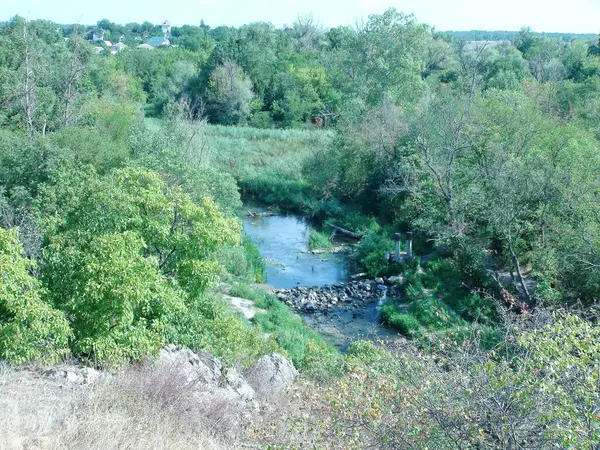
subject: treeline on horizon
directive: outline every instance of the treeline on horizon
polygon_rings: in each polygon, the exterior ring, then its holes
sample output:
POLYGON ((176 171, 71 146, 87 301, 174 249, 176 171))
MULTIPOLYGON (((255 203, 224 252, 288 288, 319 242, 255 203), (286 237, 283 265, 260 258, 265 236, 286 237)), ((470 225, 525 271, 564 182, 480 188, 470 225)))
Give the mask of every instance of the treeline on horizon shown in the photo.
POLYGON ((525 27, 520 31, 496 30, 478 30, 458 31, 454 30, 440 31, 440 34, 447 35, 458 41, 480 41, 484 40, 497 41, 515 41, 523 30, 527 29, 534 37, 545 37, 556 40, 560 40, 566 42, 571 42, 574 40, 582 40, 589 43, 598 39, 598 35, 590 33, 573 33, 551 32, 537 32, 525 27))
MULTIPOLYGON (((322 125, 335 125, 353 99, 367 100, 368 105, 380 102, 382 85, 367 93, 368 85, 360 86, 362 77, 369 76, 370 71, 386 69, 375 65, 399 64, 403 62, 388 53, 370 55, 377 44, 365 37, 374 34, 370 27, 385 27, 393 18, 387 12, 377 24, 372 19, 355 28, 346 26, 323 30, 311 16, 301 17, 291 26, 279 29, 268 23, 254 23, 236 28, 224 26, 213 28, 203 22, 198 26, 172 27, 169 36, 170 45, 151 55, 134 48, 155 36, 163 36, 162 26, 148 22, 119 25, 104 18, 92 27, 77 25, 59 25, 45 21, 33 21, 31 29, 48 44, 55 44, 59 38, 90 39, 94 33, 104 39, 126 44, 129 48, 118 55, 116 64, 140 84, 146 97, 146 115, 162 115, 167 103, 185 99, 195 115, 204 114, 214 123, 229 124, 248 124, 254 127, 298 127, 310 122, 322 125), (226 90, 225 79, 230 79, 230 86, 226 90)), ((529 28, 516 32, 437 32, 427 25, 419 24, 410 16, 402 15, 414 31, 418 57, 412 63, 423 81, 435 79, 447 84, 456 78, 459 68, 456 56, 469 49, 466 41, 512 41, 494 50, 495 43, 491 42, 483 55, 490 70, 516 77, 516 83, 526 76, 532 76, 543 82, 543 65, 556 64, 558 72, 554 76, 569 80, 581 77, 582 73, 571 73, 576 65, 585 63, 585 46, 591 55, 598 51, 597 38, 557 33, 534 33, 529 28), (517 53, 508 55, 515 47, 519 50, 521 59, 517 53), (513 64, 512 70, 502 64, 513 64)), ((495 86, 500 81, 492 81, 488 86, 495 86)), ((501 75, 489 73, 488 78, 501 75)), ((12 26, 6 21, 4 28, 12 26)))

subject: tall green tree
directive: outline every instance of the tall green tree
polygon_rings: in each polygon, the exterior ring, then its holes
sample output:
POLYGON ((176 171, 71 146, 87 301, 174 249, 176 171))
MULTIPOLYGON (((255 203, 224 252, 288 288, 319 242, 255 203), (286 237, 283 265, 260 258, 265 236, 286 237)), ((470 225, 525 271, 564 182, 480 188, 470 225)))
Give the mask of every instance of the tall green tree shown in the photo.
POLYGON ((207 89, 206 98, 209 117, 216 122, 230 125, 244 123, 250 113, 250 104, 253 98, 252 84, 250 80, 239 65, 233 61, 229 60, 214 69, 211 75, 207 89))

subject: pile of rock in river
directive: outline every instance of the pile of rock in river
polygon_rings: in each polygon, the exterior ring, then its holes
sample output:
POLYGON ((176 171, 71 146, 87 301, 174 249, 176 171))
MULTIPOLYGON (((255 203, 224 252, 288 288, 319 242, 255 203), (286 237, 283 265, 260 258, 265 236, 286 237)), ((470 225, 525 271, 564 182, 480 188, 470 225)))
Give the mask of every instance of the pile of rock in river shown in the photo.
POLYGON ((399 288, 394 279, 390 280, 379 278, 374 280, 352 281, 329 286, 315 287, 299 287, 274 291, 277 297, 297 312, 313 313, 341 306, 359 308, 371 303, 378 302, 385 294, 393 296, 399 295, 399 288))

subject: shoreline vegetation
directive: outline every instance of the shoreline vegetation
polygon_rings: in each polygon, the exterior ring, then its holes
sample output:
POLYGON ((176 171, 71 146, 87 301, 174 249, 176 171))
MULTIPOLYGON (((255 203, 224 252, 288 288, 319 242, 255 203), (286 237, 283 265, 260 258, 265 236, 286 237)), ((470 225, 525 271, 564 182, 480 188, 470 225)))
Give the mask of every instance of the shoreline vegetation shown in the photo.
POLYGON ((307 17, 282 30, 264 22, 234 27, 116 24, 104 19, 91 28, 16 17, 0 24, 0 356, 0 429, 18 429, 7 446, 119 448, 135 441, 162 448, 196 445, 205 448, 467 448, 596 448, 600 443, 599 391, 600 337, 597 306, 600 289, 600 40, 588 37, 544 35, 525 29, 513 34, 484 33, 441 33, 392 8, 368 18, 362 26, 324 29, 307 17), (392 280, 395 286, 381 310, 381 320, 399 339, 353 342, 342 355, 277 297, 264 291, 265 264, 258 249, 242 231, 243 200, 300 215, 310 220, 309 251, 332 251, 332 226, 361 237, 352 256, 369 279, 392 280), (292 363, 301 373, 283 396, 231 416, 220 401, 201 403, 208 391, 193 391, 156 372, 152 362, 173 347, 191 357, 217 361, 223 376, 213 387, 243 393, 242 375, 266 358, 275 369, 292 363), (65 365, 92 368, 111 376, 96 387, 66 389, 69 379, 49 381, 39 374, 65 365), (199 410, 196 421, 221 410, 223 421, 205 433, 181 423, 179 413, 199 410), (395 233, 412 233, 413 258, 390 262, 395 233), (255 316, 249 320, 234 311, 224 295, 254 302, 255 316), (169 32, 169 44, 151 49, 139 43, 169 32), (96 425, 109 422, 114 441, 96 425))

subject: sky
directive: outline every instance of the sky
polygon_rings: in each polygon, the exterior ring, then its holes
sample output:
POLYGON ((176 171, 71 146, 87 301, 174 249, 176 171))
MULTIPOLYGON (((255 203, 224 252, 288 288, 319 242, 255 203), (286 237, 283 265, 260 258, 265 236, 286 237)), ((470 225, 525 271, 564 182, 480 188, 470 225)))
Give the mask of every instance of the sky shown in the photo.
POLYGON ((428 23, 440 31, 455 30, 517 30, 526 25, 539 32, 600 33, 600 0, 380 0, 156 0, 0 0, 0 22, 19 14, 31 20, 40 18, 62 23, 94 24, 103 17, 117 23, 140 22, 147 20, 154 23, 170 20, 173 25, 198 25, 201 20, 212 27, 223 25, 237 26, 256 21, 270 22, 277 26, 291 25, 299 15, 312 14, 319 23, 326 27, 355 24, 358 19, 381 13, 391 6, 401 11, 414 14, 420 22, 428 23))

